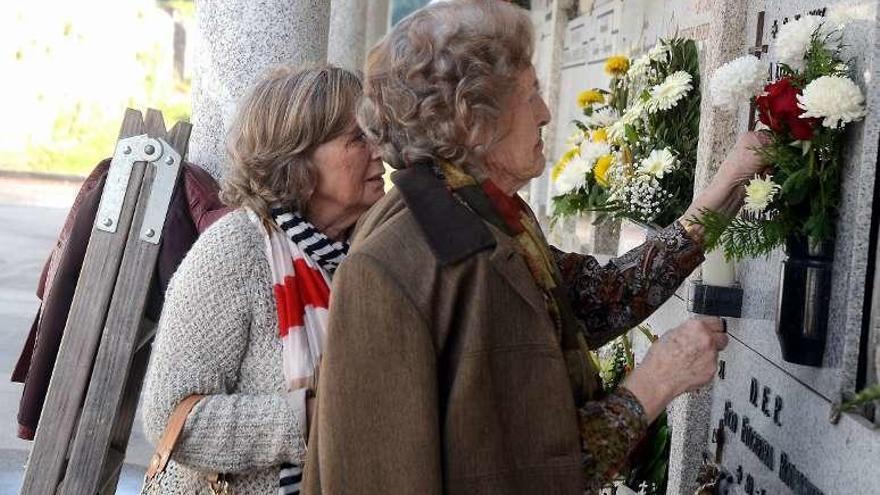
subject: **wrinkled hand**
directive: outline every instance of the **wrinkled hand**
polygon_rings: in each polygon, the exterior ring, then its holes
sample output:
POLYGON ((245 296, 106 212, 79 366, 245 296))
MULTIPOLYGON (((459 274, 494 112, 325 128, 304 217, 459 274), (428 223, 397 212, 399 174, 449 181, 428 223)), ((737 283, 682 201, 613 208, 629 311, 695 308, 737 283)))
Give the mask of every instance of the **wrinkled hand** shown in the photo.
POLYGON ((768 167, 759 154, 754 151, 763 147, 769 143, 770 137, 764 132, 748 132, 741 135, 721 165, 716 176, 721 180, 728 180, 736 184, 744 184, 756 175, 765 171, 768 167))
POLYGON ((695 390, 711 381, 716 373, 718 353, 728 345, 728 336, 724 332, 721 320, 717 318, 708 319, 689 319, 679 326, 663 335, 649 350, 641 365, 632 372, 623 385, 637 397, 644 407, 649 420, 653 421, 672 399, 683 393, 695 390))
MULTIPOLYGON (((769 167, 754 149, 759 149, 768 144, 770 138, 766 133, 758 132, 750 132, 741 135, 713 178, 711 183, 696 197, 680 220, 687 226, 692 220, 701 216, 704 210, 710 210, 725 215, 731 216, 736 215, 742 205, 745 192, 744 185, 757 174, 764 172, 769 167)), ((703 232, 701 225, 696 227, 691 232, 692 237, 701 241, 703 232)))

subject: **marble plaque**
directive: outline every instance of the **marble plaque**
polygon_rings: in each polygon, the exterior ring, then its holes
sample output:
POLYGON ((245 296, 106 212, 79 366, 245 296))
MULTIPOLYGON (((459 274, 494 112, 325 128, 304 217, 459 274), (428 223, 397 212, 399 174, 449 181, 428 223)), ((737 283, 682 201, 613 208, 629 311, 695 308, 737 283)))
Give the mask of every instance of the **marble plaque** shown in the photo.
POLYGON ((880 436, 865 419, 854 415, 844 415, 836 425, 830 421, 831 402, 823 398, 807 384, 795 379, 734 336, 727 350, 722 353, 718 377, 713 388, 710 421, 712 430, 706 452, 712 457, 720 453, 720 464, 730 477, 728 492, 755 495, 783 494, 787 493, 817 495, 877 493, 880 486, 880 471, 876 468, 880 453, 880 436))

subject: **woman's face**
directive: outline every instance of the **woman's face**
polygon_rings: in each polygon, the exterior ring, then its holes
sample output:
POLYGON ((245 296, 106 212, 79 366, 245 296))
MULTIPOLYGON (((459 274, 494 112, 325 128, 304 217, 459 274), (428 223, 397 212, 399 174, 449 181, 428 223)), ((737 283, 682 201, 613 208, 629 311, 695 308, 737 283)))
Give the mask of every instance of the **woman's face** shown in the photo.
POLYGON ((317 184, 308 206, 309 212, 313 214, 339 216, 359 215, 364 212, 384 195, 383 166, 378 150, 367 142, 359 126, 353 122, 344 133, 331 140, 321 144, 314 150, 312 158, 317 170, 317 184))
POLYGON ((502 138, 489 149, 486 158, 486 171, 499 188, 511 194, 525 185, 533 178, 540 176, 545 167, 545 161, 541 131, 542 127, 549 123, 551 116, 549 110, 540 93, 534 67, 530 66, 518 74, 512 94, 507 97, 499 119, 499 125, 502 130, 502 138))

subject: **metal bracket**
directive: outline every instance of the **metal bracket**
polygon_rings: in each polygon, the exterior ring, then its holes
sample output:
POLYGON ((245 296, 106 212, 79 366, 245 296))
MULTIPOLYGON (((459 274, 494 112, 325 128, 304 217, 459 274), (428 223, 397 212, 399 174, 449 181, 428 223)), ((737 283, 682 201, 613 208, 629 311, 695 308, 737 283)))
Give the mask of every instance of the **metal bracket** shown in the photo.
POLYGON ((157 244, 160 240, 181 162, 181 158, 175 149, 162 138, 158 138, 163 150, 162 155, 153 160, 156 170, 149 196, 139 238, 144 241, 157 244))
POLYGON ((95 221, 96 228, 111 233, 116 232, 133 165, 137 162, 145 162, 154 164, 156 169, 139 236, 141 240, 155 244, 159 244, 181 161, 180 155, 168 142, 161 138, 152 138, 144 134, 119 140, 111 162, 95 221))
POLYGON ((101 230, 112 233, 116 232, 123 203, 134 163, 142 161, 151 161, 162 154, 162 146, 157 139, 151 138, 146 134, 119 139, 110 165, 95 220, 95 227, 101 230))

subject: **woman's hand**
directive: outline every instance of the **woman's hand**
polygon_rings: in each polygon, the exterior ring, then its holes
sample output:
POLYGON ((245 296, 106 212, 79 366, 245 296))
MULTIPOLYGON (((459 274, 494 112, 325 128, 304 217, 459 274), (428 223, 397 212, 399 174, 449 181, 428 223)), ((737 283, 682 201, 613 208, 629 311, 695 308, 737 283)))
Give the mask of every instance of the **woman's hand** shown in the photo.
POLYGON ((728 216, 733 216, 738 212, 743 203, 745 192, 744 185, 757 174, 763 172, 767 167, 762 158, 755 150, 765 146, 769 138, 765 133, 757 132, 749 132, 740 136, 735 145, 719 168, 712 181, 694 200, 679 221, 684 225, 695 240, 702 242, 703 230, 701 225, 692 223, 693 220, 699 218, 704 210, 710 210, 728 216))
POLYGON ((663 335, 649 350, 642 364, 633 370, 622 385, 637 397, 642 404, 649 422, 653 421, 675 397, 683 393, 695 390, 711 381, 716 373, 718 352, 727 346, 728 340, 720 318, 690 319, 679 326, 663 335))

